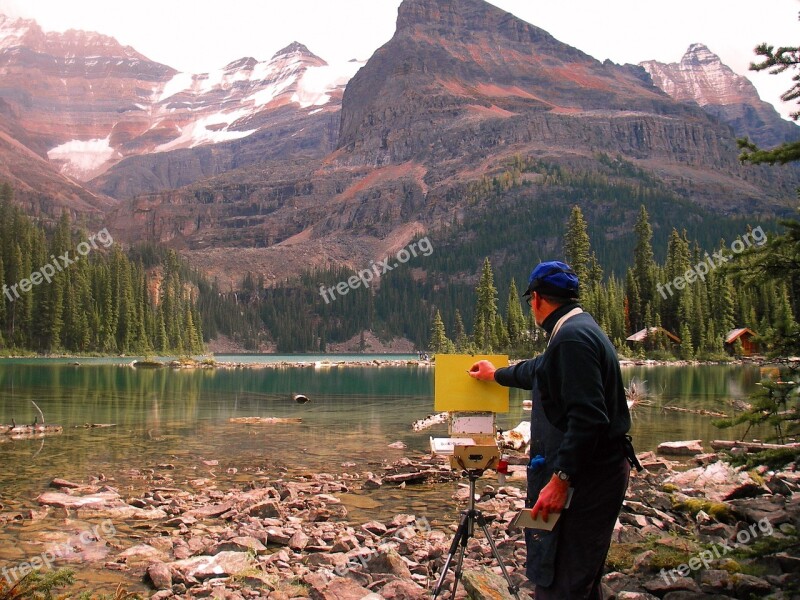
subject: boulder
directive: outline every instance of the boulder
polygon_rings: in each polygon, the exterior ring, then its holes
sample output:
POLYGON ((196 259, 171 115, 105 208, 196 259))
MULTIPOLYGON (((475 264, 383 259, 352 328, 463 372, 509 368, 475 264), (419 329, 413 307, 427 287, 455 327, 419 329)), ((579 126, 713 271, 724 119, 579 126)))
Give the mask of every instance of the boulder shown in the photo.
MULTIPOLYGON (((501 576, 484 567, 474 570, 464 570, 462 579, 465 589, 470 597, 474 600, 513 600, 514 598, 508 589, 508 582, 501 576)), ((522 590, 518 594, 520 599, 525 600, 529 600, 530 596, 522 590)))
POLYGON ((392 574, 402 579, 411 579, 411 573, 408 566, 401 556, 392 550, 384 549, 380 549, 368 557, 366 566, 371 573, 381 573, 392 574))
POLYGON ((94 494, 83 496, 74 496, 60 492, 46 492, 37 497, 37 501, 39 504, 59 507, 69 509, 75 509, 85 507, 102 507, 120 505, 122 502, 118 493, 109 491, 110 492, 99 492, 94 494))
POLYGON ((254 566, 254 559, 249 553, 225 551, 213 556, 201 555, 170 563, 169 567, 182 576, 184 580, 191 578, 199 580, 236 575, 254 566))
POLYGON ((702 440, 688 440, 686 441, 662 442, 657 448, 657 452, 660 454, 682 456, 692 456, 704 453, 702 445, 702 440))
POLYGON ((148 578, 156 590, 171 590, 172 586, 172 573, 169 567, 162 562, 154 562, 148 566, 146 573, 148 578))
POLYGON ((673 474, 665 480, 663 484, 673 484, 682 489, 697 490, 702 491, 702 495, 712 501, 720 502, 735 498, 739 498, 756 495, 767 491, 761 484, 755 481, 747 471, 736 469, 727 463, 718 462, 704 467, 700 467, 673 474))

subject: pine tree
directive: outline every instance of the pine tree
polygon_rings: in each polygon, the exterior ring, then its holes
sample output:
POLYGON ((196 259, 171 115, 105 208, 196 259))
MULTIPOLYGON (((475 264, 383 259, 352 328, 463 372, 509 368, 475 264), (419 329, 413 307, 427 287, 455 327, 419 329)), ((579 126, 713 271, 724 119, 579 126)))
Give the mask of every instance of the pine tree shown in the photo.
POLYGON ((590 260, 592 256, 588 231, 588 226, 579 207, 573 206, 567 225, 563 243, 566 260, 576 274, 583 289, 588 289, 590 280, 590 260))
POLYGON ((512 278, 509 288, 507 304, 507 311, 506 328, 509 346, 513 350, 518 350, 522 341, 526 326, 525 317, 521 306, 515 279, 512 278))
POLYGON ((434 318, 432 322, 431 329, 429 347, 433 353, 448 353, 453 343, 447 338, 444 323, 442 319, 440 311, 437 308, 434 318))
POLYGON ((652 238, 653 234, 646 208, 642 204, 635 228, 636 244, 634 250, 634 257, 633 273, 637 284, 641 304, 643 308, 648 304, 652 304, 656 286, 654 276, 655 261, 652 246, 652 238))
POLYGON ((484 261, 479 283, 476 292, 477 298, 476 302, 474 336, 475 345, 479 351, 491 352, 498 344, 495 327, 495 323, 497 315, 497 291, 494 285, 494 278, 490 262, 487 256, 484 261))
POLYGON ((460 311, 456 308, 455 313, 454 338, 456 351, 462 353, 467 351, 469 346, 469 340, 465 329, 460 311))

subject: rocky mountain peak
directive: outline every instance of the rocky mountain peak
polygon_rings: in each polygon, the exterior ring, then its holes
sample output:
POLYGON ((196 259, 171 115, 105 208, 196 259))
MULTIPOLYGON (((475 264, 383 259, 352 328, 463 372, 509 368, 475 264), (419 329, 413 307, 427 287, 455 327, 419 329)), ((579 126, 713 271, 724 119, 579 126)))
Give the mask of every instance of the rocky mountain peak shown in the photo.
POLYGON ((12 48, 24 45, 38 39, 43 41, 45 37, 43 32, 36 22, 32 20, 11 17, 0 13, 0 49, 12 48))
POLYGON ((731 125, 739 136, 746 136, 763 145, 771 145, 795 139, 799 131, 795 125, 782 120, 772 105, 761 100, 756 88, 747 78, 737 74, 703 43, 695 43, 690 45, 679 63, 664 63, 652 60, 639 63, 649 74, 654 84, 677 101, 695 103, 711 114, 731 125))
POLYGON ((545 31, 518 18, 513 15, 482 0, 404 0, 399 7, 395 37, 401 36, 427 30, 442 38, 452 38, 468 32, 480 35, 498 36, 514 42, 533 43, 540 47, 549 47, 562 46, 572 52, 584 53, 559 42, 545 31))
POLYGON ((744 98, 758 98, 758 93, 750 81, 736 73, 721 61, 705 44, 696 43, 689 46, 680 63, 662 63, 653 60, 639 63, 650 74, 654 84, 679 101, 693 101, 702 106, 710 104, 721 105, 740 103, 744 98))
POLYGON ((278 51, 273 55, 271 61, 281 57, 294 55, 296 54, 315 59, 315 60, 324 62, 322 59, 310 51, 304 44, 295 41, 278 51))
POLYGON ((720 57, 712 52, 705 44, 699 43, 693 43, 688 48, 681 61, 682 64, 694 64, 698 65, 703 64, 722 64, 720 57))

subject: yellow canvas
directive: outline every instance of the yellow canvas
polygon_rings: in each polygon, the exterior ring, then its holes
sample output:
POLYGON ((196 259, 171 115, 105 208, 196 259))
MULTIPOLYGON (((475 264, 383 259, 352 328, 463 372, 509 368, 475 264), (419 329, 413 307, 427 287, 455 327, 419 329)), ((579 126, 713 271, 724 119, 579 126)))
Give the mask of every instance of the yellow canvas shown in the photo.
POLYGON ((479 360, 490 360, 497 368, 508 366, 508 357, 504 355, 468 355, 436 354, 435 361, 434 409, 438 411, 466 411, 509 412, 509 392, 507 388, 494 382, 478 381, 468 374, 470 367, 479 360))

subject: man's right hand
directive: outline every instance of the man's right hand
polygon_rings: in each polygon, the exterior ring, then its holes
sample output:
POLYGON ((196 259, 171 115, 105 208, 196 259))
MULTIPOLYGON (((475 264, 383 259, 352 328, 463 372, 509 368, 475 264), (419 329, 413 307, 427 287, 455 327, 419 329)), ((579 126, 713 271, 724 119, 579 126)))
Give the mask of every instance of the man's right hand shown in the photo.
POLYGON ((481 360, 472 365, 469 371, 470 376, 476 379, 484 381, 494 381, 494 376, 496 369, 490 361, 486 360, 481 360))

